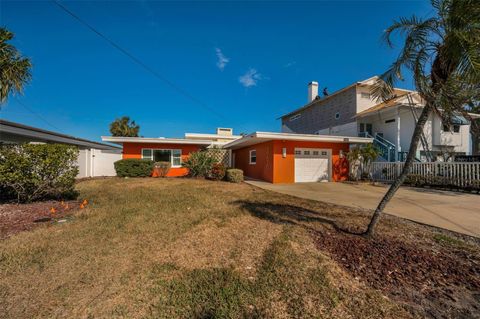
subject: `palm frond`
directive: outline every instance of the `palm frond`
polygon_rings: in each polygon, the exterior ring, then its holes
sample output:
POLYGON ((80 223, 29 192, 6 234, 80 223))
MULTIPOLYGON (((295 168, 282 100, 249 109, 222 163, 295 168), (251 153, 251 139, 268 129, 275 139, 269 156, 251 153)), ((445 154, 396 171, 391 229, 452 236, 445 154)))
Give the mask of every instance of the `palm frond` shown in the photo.
POLYGON ((16 48, 7 42, 13 39, 13 33, 4 28, 0 28, 0 104, 4 104, 10 94, 22 93, 24 87, 31 79, 31 69, 32 65, 29 59, 22 57, 16 48))

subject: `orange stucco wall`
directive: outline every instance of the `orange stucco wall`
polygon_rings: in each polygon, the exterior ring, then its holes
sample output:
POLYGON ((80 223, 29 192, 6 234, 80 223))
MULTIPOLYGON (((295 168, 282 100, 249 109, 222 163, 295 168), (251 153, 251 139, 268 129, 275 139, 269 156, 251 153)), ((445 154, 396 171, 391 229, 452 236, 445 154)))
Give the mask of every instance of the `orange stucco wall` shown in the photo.
POLYGON ((273 182, 273 150, 274 146, 273 142, 267 142, 258 144, 233 151, 235 158, 235 167, 243 170, 245 176, 251 177, 251 178, 264 180, 269 182, 273 182), (249 164, 249 151, 254 149, 256 150, 257 158, 256 164, 249 164))
POLYGON ((345 154, 348 150, 350 145, 343 143, 309 142, 293 141, 283 141, 278 140, 267 142, 254 145, 233 151, 235 154, 235 167, 243 170, 245 175, 252 178, 259 179, 274 183, 294 183, 295 179, 294 162, 294 148, 312 148, 331 149, 332 153, 332 159, 331 163, 332 167, 332 181, 340 181, 348 179, 348 163, 346 159, 339 156, 341 149, 345 154), (257 165, 249 165, 249 151, 255 149, 257 154, 257 165), (286 158, 282 157, 282 149, 286 147, 286 158))
MULTIPOLYGON (((143 148, 158 149, 178 149, 182 150, 182 156, 181 154, 182 161, 186 160, 191 152, 195 152, 201 149, 201 147, 197 145, 179 144, 165 144, 133 143, 123 143, 123 158, 125 159, 132 158, 141 159, 142 150, 143 148)), ((187 168, 180 167, 182 168, 171 168, 166 176, 170 177, 185 176, 188 172, 187 168)))

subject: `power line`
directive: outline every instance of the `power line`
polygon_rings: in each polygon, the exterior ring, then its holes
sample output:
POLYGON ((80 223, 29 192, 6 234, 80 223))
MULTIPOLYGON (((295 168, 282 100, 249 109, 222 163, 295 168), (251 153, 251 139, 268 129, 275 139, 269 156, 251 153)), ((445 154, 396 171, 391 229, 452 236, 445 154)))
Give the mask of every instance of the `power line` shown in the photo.
POLYGON ((19 104, 25 109, 31 113, 36 116, 44 122, 53 128, 59 131, 61 131, 61 129, 60 129, 48 121, 38 113, 36 112, 28 106, 24 103, 25 102, 20 101, 16 96, 15 99, 17 102, 19 104))
POLYGON ((184 89, 174 83, 149 66, 145 63, 102 33, 96 29, 62 4, 59 0, 50 0, 54 3, 60 8, 90 30, 109 43, 113 47, 125 55, 137 64, 154 76, 165 83, 172 88, 192 101, 211 112, 213 114, 223 120, 227 120, 224 116, 213 109, 203 102, 192 95, 184 89))

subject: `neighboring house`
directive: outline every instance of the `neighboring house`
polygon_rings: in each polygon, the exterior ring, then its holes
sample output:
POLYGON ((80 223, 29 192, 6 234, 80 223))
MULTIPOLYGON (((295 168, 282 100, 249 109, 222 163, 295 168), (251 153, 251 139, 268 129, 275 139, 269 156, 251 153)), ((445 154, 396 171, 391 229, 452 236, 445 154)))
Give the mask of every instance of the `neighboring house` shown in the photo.
MULTIPOLYGON (((375 81, 379 77, 373 77, 366 80, 358 82, 322 98, 318 97, 318 82, 311 82, 308 86, 308 103, 300 108, 282 116, 282 132, 348 136, 365 136, 374 138, 374 144, 381 150, 381 159, 388 161, 402 161, 409 149, 411 139, 417 119, 421 112, 423 104, 417 92, 396 88, 394 91, 395 97, 387 102, 379 103, 371 97, 370 90, 375 81)), ((452 121, 450 129, 443 125, 438 114, 432 114, 425 125, 422 141, 417 150, 417 158, 423 160, 430 157, 434 160, 445 160, 446 156, 462 155, 471 153, 470 124, 463 116, 456 116, 452 121)))
POLYGON ((372 143, 372 138, 323 136, 315 135, 257 132, 244 136, 235 136, 231 129, 217 129, 217 134, 186 133, 184 138, 151 138, 129 137, 102 137, 103 141, 117 143, 123 146, 123 158, 150 159, 154 161, 169 161, 172 166, 167 176, 185 176, 189 171, 182 167, 182 162, 186 160, 191 153, 199 150, 217 148, 229 155, 226 165, 242 169, 246 177, 263 180, 274 183, 284 183, 345 180, 348 175, 348 166, 344 154, 352 143, 372 143))
POLYGON ((79 149, 79 155, 78 159, 79 173, 77 178, 100 176, 116 176, 113 163, 121 158, 121 148, 106 144, 79 138, 51 131, 41 129, 9 121, 0 120, 0 143, 8 144, 31 143, 57 143, 77 146, 79 149))
MULTIPOLYGON (((186 133, 184 138, 166 138, 162 137, 156 138, 132 137, 122 137, 102 136, 102 141, 110 142, 122 145, 123 149, 123 158, 149 159, 155 162, 166 161, 171 163, 171 168, 167 175, 168 177, 183 176, 189 172, 180 164, 187 159, 190 153, 209 148, 221 148, 227 143, 241 137, 233 135, 233 130, 229 128, 218 128, 216 134, 186 133)), ((227 158, 225 165, 230 166, 230 159, 229 152, 226 152, 227 158)))

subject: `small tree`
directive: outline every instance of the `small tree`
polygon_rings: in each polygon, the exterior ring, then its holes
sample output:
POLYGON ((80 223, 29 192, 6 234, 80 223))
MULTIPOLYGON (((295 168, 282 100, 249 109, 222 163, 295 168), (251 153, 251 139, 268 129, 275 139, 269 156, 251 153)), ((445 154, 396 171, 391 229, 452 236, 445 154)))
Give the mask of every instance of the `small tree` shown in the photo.
POLYGON ((410 18, 401 18, 385 30, 385 41, 392 47, 391 36, 394 32, 399 32, 405 39, 399 55, 390 68, 382 75, 372 91, 373 96, 386 101, 393 96, 393 86, 396 81, 403 79, 402 72, 406 68, 412 72, 416 88, 425 104, 416 124, 402 171, 379 203, 366 230, 363 234, 368 237, 373 235, 377 224, 384 209, 406 178, 411 168, 424 126, 429 116, 434 112, 442 117, 444 124, 449 124, 454 113, 460 113, 470 120, 468 105, 478 96, 480 79, 480 6, 477 0, 432 0, 432 5, 436 12, 435 16, 425 19, 414 16, 410 18))
POLYGON ((216 161, 208 151, 199 151, 190 153, 188 159, 183 162, 181 165, 189 170, 189 176, 194 177, 207 177, 211 171, 216 161))
POLYGON ((166 177, 171 167, 171 163, 166 161, 160 161, 154 163, 154 171, 156 176, 159 177, 166 177))
POLYGON ((23 91, 23 87, 31 80, 31 75, 30 70, 32 65, 29 59, 22 56, 18 50, 13 45, 6 43, 14 38, 14 34, 5 28, 0 28, 0 104, 5 103, 11 93, 20 93, 23 91))
POLYGON ((359 174, 360 170, 362 164, 361 151, 359 147, 354 147, 346 154, 350 169, 349 176, 351 180, 358 181, 359 178, 361 174, 359 174))
POLYGON ((372 180, 372 165, 373 161, 378 158, 379 154, 380 154, 377 148, 371 144, 367 144, 365 147, 361 148, 361 149, 360 153, 363 160, 362 173, 363 177, 372 180))
POLYGON ((135 123, 136 122, 132 120, 127 116, 123 116, 125 117, 118 118, 110 124, 110 131, 112 135, 112 136, 125 137, 138 137, 139 129, 140 131, 140 126, 135 123))
POLYGON ((374 144, 368 144, 363 147, 356 147, 351 149, 347 154, 347 158, 349 162, 350 170, 350 179, 357 181, 359 178, 366 179, 364 178, 372 179, 371 166, 372 162, 379 156, 379 150, 372 145, 374 144))

